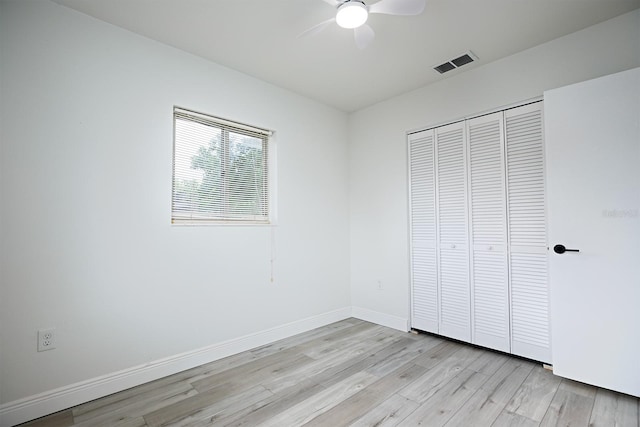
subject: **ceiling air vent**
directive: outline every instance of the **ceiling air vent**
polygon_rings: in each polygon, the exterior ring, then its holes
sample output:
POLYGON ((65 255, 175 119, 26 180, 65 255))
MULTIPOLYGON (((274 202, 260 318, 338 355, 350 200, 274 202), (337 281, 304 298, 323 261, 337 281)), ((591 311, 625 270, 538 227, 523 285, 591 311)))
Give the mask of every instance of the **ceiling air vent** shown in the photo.
POLYGON ((443 73, 450 71, 456 68, 456 66, 450 62, 446 62, 438 66, 434 67, 435 70, 442 74, 443 73))
POLYGON ((436 71, 442 74, 470 63, 475 61, 478 59, 470 50, 462 55, 455 58, 437 66, 433 67, 436 71))

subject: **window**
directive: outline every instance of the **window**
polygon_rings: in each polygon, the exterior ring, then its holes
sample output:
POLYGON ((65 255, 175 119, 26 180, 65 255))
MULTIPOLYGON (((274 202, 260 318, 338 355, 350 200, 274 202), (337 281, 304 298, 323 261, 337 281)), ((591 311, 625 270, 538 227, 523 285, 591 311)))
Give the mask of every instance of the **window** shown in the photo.
POLYGON ((253 127, 174 107, 174 142, 172 208, 172 224, 247 223, 269 223, 269 202, 268 143, 271 132, 266 130, 253 127))

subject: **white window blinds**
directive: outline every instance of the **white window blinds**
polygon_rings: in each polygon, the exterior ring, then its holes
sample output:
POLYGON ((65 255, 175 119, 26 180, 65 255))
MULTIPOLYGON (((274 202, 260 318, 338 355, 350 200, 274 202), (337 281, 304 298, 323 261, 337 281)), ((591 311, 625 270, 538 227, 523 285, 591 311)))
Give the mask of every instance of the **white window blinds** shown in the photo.
POLYGON ((172 203, 172 224, 215 223, 269 223, 268 143, 271 132, 266 130, 209 116, 175 107, 174 112, 174 147, 172 203))

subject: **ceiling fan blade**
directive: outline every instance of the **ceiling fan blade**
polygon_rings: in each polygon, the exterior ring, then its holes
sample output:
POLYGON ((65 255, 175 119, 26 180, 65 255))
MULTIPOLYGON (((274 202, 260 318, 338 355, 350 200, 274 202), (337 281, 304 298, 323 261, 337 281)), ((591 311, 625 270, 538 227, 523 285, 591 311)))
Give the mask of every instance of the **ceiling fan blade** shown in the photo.
POLYGON ((334 17, 320 23, 308 29, 301 33, 297 36, 298 38, 303 37, 314 35, 319 33, 322 31, 331 24, 335 22, 335 17, 334 17))
POLYGON ((369 25, 365 24, 361 26, 354 29, 354 35, 356 46, 360 49, 364 49, 373 41, 375 37, 375 32, 369 25))
POLYGON ((382 0, 369 6, 369 13, 378 13, 394 15, 417 15, 423 12, 426 4, 426 0, 382 0))
POLYGON ((324 1, 332 6, 337 6, 338 2, 338 0, 322 0, 324 1))

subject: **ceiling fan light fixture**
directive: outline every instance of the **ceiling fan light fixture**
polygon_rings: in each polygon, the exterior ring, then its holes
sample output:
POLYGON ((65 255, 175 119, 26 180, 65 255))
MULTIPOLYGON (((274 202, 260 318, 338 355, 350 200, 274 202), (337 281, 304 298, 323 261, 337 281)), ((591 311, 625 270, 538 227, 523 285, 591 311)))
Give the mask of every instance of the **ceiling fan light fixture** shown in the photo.
POLYGON ((359 27, 367 21, 368 17, 368 11, 366 5, 359 1, 347 1, 338 7, 336 18, 336 21, 339 26, 343 28, 351 29, 359 27))

